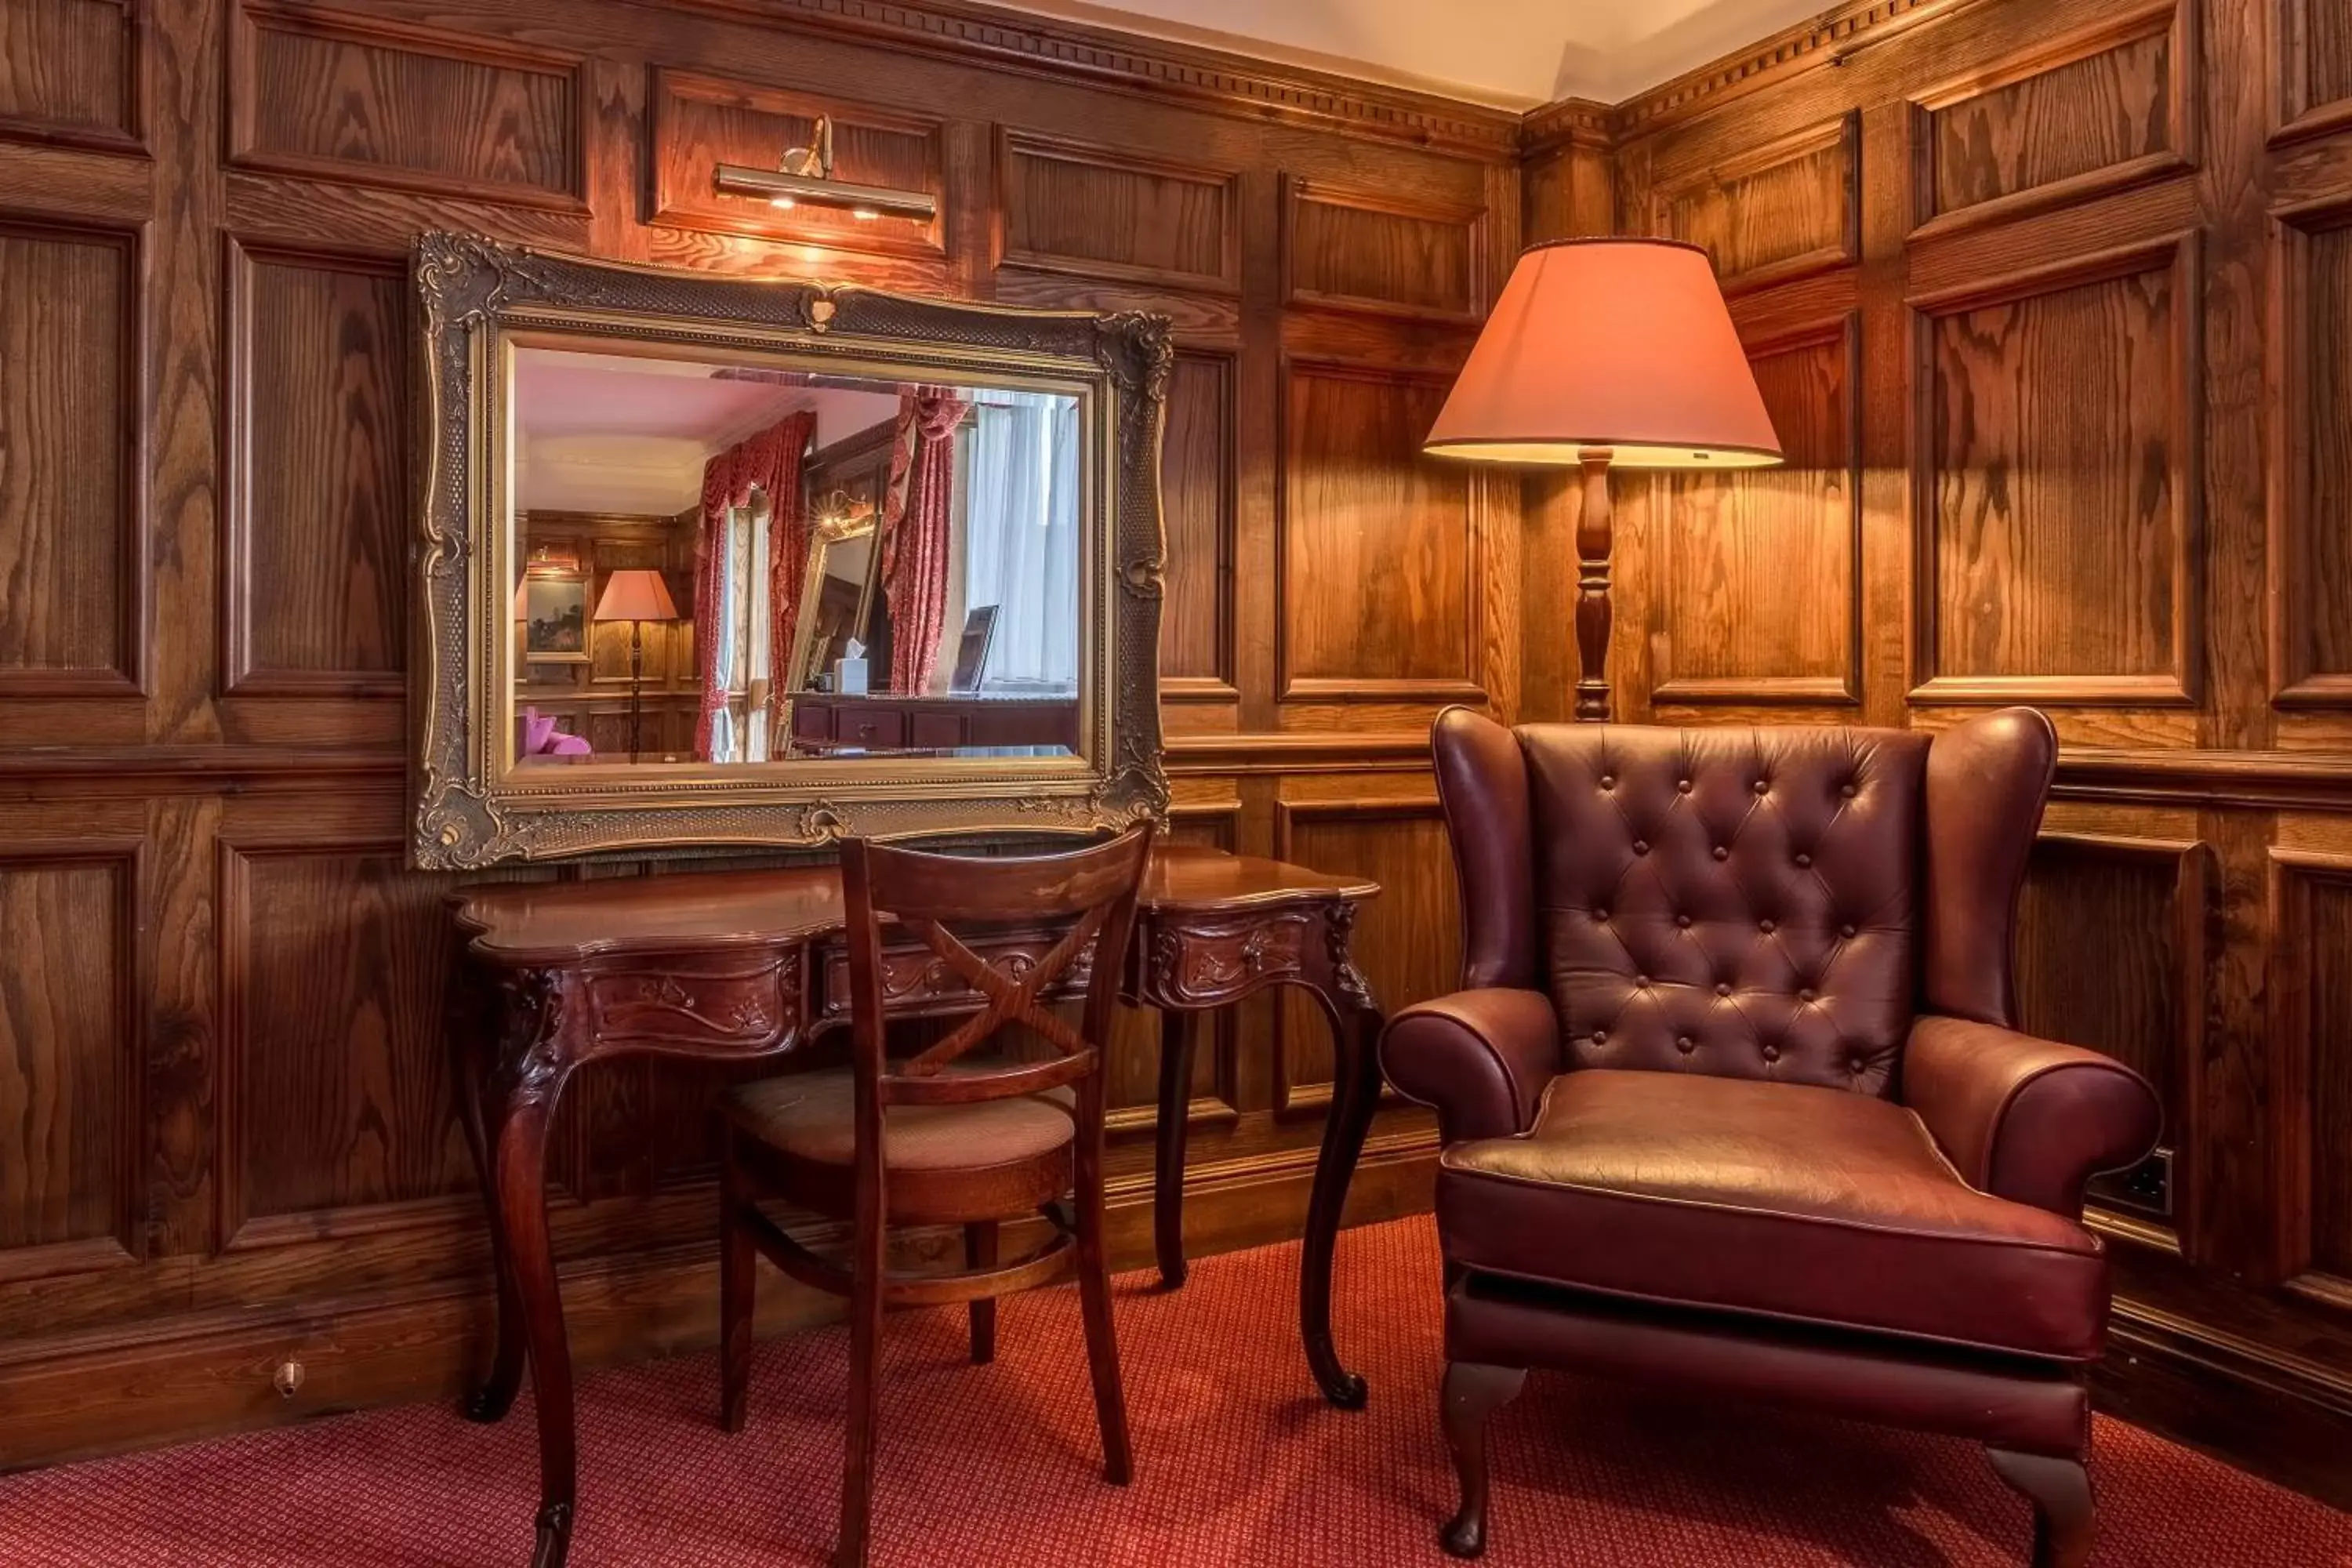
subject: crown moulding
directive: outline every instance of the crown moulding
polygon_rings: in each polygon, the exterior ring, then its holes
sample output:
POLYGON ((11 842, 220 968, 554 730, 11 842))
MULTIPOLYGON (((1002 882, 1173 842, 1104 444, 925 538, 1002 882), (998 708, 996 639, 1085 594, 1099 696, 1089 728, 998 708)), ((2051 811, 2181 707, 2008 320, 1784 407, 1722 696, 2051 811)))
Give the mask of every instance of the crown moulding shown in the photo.
POLYGON ((1306 68, 1283 66, 1221 50, 952 0, 642 0, 646 3, 762 26, 858 37, 954 59, 982 56, 1000 65, 1127 90, 1187 100, 1224 112, 1300 124, 1505 163, 1571 146, 1607 150, 1805 69, 1836 65, 1909 27, 1950 14, 1975 0, 1853 0, 1612 106, 1585 99, 1562 99, 1522 113, 1306 68))
POLYGON ((983 57, 999 65, 1150 94, 1183 99, 1249 117, 1289 121, 1506 163, 1519 155, 1523 117, 1515 111, 1307 68, 1280 66, 1226 52, 950 0, 653 0, 666 8, 698 12, 756 25, 855 36, 958 59, 983 57))

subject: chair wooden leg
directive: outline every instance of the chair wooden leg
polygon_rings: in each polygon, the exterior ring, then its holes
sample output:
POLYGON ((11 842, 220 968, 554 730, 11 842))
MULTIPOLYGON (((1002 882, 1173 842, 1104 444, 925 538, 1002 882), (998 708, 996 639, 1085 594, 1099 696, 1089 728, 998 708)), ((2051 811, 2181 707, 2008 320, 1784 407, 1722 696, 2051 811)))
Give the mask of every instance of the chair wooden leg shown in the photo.
MULTIPOLYGON (((992 1297, 971 1300, 969 1307, 971 1359, 976 1365, 992 1363, 995 1352, 996 1302, 992 1297)), ((998 1261, 998 1223, 992 1221, 968 1223, 964 1227, 966 1266, 971 1269, 993 1268, 998 1261)))
POLYGON ((1102 1175, 1098 1151, 1093 1160, 1081 1160, 1075 1195, 1077 1242, 1076 1262, 1087 1345, 1105 1458, 1104 1477, 1112 1485, 1127 1485, 1132 1475, 1132 1459, 1112 1310, 1106 1242, 1102 1175))
POLYGON ((1459 1510, 1442 1529, 1438 1537, 1443 1550, 1457 1558, 1475 1558, 1485 1551, 1489 1484, 1486 1440, 1487 1419, 1493 1411, 1517 1396, 1525 1384, 1526 1370, 1456 1361, 1448 1364, 1441 1390, 1442 1421, 1459 1479, 1461 1500, 1459 1510))
POLYGON ((751 1201, 736 1154, 736 1134, 730 1127, 722 1133, 720 1308, 720 1430, 730 1434, 740 1432, 746 1422, 756 1287, 756 1250, 750 1232, 740 1221, 740 1208, 751 1201))
POLYGON ((2095 1501, 2085 1466, 2074 1458, 2026 1453, 1988 1447, 1987 1455, 1993 1469, 2004 1481, 2031 1500, 2035 1514, 2032 1568, 2083 1568, 2088 1563, 2095 1531, 2095 1501))
POLYGON ((850 1311, 851 1338, 848 1412, 840 1534, 834 1568, 866 1568, 876 1437, 879 1353, 884 1302, 884 1233, 877 1195, 872 1214, 860 1214, 853 1261, 854 1281, 850 1311))

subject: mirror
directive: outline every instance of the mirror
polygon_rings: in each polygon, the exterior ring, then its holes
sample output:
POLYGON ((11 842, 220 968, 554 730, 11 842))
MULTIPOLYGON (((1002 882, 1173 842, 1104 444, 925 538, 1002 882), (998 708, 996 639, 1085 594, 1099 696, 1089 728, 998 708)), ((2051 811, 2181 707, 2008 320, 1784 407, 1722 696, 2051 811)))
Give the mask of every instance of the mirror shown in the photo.
POLYGON ((513 767, 759 763, 880 757, 1079 753, 1081 399, 1063 391, 924 383, 521 342, 511 355, 514 558, 518 561, 513 767), (977 663, 962 668, 968 622, 994 628, 977 663))
POLYGON ((667 273, 530 252, 466 237, 427 236, 417 251, 435 438, 426 455, 424 586, 433 679, 422 723, 416 858, 439 865, 651 847, 820 843, 843 834, 1112 827, 1165 805, 1155 690, 1160 552, 1156 464, 1168 330, 1159 318, 982 308, 853 289, 667 273))

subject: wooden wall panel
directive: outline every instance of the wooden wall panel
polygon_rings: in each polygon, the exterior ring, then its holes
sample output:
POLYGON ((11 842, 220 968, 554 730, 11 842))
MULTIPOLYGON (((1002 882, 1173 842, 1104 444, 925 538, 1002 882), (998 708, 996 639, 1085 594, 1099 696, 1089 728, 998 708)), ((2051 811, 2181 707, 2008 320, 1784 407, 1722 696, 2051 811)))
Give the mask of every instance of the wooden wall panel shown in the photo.
POLYGON ((2037 846, 2021 905, 2016 977, 2021 1024, 2032 1034, 2103 1051, 2139 1071, 2156 1088, 2166 1116, 2159 1159, 2139 1171, 2100 1181, 2095 1202, 2175 1228, 2176 1210, 2194 1188, 2193 1173, 2169 1166, 2195 1148, 2193 1089, 2202 1047, 2207 999, 2208 848, 2202 844, 2109 834, 2047 832, 2037 846), (2084 935, 2100 932, 2100 961, 2084 963, 2084 935))
MULTIPOLYGON (((1388 1011, 1453 991, 1459 983, 1461 957, 1458 894, 1442 813, 1435 801, 1370 797, 1279 803, 1276 811, 1276 856, 1328 870, 1365 876, 1381 884, 1382 893, 1359 915, 1353 950, 1378 1001, 1388 1011)), ((1278 1113, 1319 1108, 1329 1100, 1332 1064, 1329 1025, 1315 1004, 1299 994, 1286 994, 1281 1004, 1274 1061, 1275 1108, 1278 1113)))
POLYGON ((224 1245, 254 1246, 324 1235, 364 1219, 362 1211, 476 1193, 471 1163, 454 1119, 444 998, 457 950, 437 883, 408 873, 399 844, 315 842, 280 833, 257 842, 225 839, 220 866, 225 1129, 224 1245))
POLYGON ((2271 481, 2272 679, 2279 703, 2301 707, 2352 707, 2352 445, 2339 437, 2352 416, 2352 199, 2290 208, 2276 218, 2273 242, 2273 312, 2269 341, 2271 371, 2279 397, 2271 481))
POLYGON ((532 205, 578 209, 583 198, 587 100, 577 56, 419 28, 380 17, 280 7, 244 0, 232 61, 232 157, 241 167, 532 205))
POLYGON ((2333 0, 2273 0, 2272 33, 2275 56, 2272 63, 2273 142, 2282 142, 2328 134, 2352 123, 2352 16, 2333 0))
POLYGON ((2162 177, 2186 168, 2193 155, 2197 112, 2191 98, 2198 37, 2195 0, 2167 0, 2132 11, 1918 98, 1918 221, 1934 229, 1986 222, 2162 177))
POLYGON ((782 239, 856 253, 935 258, 942 255, 947 224, 944 125, 938 118, 727 79, 665 69, 655 73, 652 121, 655 222, 688 229, 782 239), (814 207, 778 209, 766 203, 719 195, 712 182, 721 162, 773 170, 790 148, 811 146, 818 116, 830 115, 835 133, 835 177, 847 182, 929 193, 942 201, 942 214, 927 224, 895 217, 863 221, 849 213, 814 207))
POLYGON ((0 5, 0 139, 22 139, 109 150, 135 146, 141 135, 140 63, 134 0, 7 0, 0 5))
POLYGON ((1481 700, 1481 472, 1422 458, 1418 449, 1442 404, 1451 379, 1356 364, 1300 361, 1286 364, 1283 411, 1283 489, 1276 543, 1278 689, 1285 698, 1481 700))
POLYGON ((1697 244, 1709 253, 1726 293, 1736 294, 1850 264, 1860 258, 1859 119, 1848 114, 1677 178, 1660 180, 1654 191, 1649 232, 1697 244))
POLYGON ((1862 468, 1859 322, 1850 316, 1750 348, 1750 362, 1787 460, 1781 468, 1751 472, 1678 475, 1665 482, 1662 506, 1664 586, 1653 603, 1656 677, 1651 696, 1658 703, 1852 703, 1860 698, 1862 468))
POLYGON ((137 1207, 140 990, 136 940, 137 844, 15 842, 0 849, 0 1280, 126 1262, 140 1245, 132 1226, 137 1207))
POLYGON ((1160 656, 1163 698, 1234 700, 1234 589, 1236 509, 1235 359, 1232 354, 1180 350, 1170 382, 1163 444, 1163 503, 1169 552, 1160 656))
POLYGON ((2272 896, 2283 939, 2274 974, 2274 1022, 2285 1081, 2279 1109, 2285 1136, 2281 1174, 2286 1207, 2278 1215, 2283 1269, 2291 1286, 2338 1308, 2352 1309, 2352 1163, 2341 1157, 2352 1132, 2352 855, 2281 849, 2272 857, 2272 896))
POLYGON ((2197 247, 2192 235, 1987 281, 1912 302, 1917 316, 1916 465, 1918 697, 1945 701, 2188 702, 2194 700, 2201 486, 2194 404, 2199 339, 2197 247), (2070 592, 2078 584, 2101 584, 2099 593, 2070 592))
POLYGON ((74 695, 137 689, 140 592, 138 525, 142 477, 138 245, 128 234, 0 219, 0 695, 74 695))
POLYGON ((1475 208, 1416 203, 1388 193, 1345 188, 1293 177, 1285 185, 1284 258, 1286 299, 1293 303, 1381 314, 1474 322, 1480 318, 1486 291, 1484 214, 1475 208))
POLYGON ((232 258, 228 542, 226 668, 229 691, 239 694, 400 694, 407 644, 408 536, 411 530, 411 307, 404 259, 300 253, 238 245, 232 258))
POLYGON ((1002 265, 1112 279, 1160 287, 1240 292, 1239 181, 1236 174, 1085 143, 1007 131, 997 145, 1002 265))

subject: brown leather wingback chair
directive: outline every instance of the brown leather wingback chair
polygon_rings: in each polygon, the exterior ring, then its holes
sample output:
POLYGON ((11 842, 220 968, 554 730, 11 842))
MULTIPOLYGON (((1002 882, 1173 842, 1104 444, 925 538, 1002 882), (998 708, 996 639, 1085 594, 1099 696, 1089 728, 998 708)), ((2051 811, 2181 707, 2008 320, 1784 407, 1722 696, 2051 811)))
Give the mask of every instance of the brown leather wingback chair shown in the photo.
MULTIPOLYGON (((2055 736, 2041 713, 2005 710, 1941 732, 1826 728, 1504 727, 1458 709, 1436 723, 1435 766, 1463 888, 1464 990, 1399 1013, 1381 1046, 1389 1079, 1438 1112, 1443 1142, 1435 1201, 1446 1274, 1444 1420, 1463 1496, 1440 1541, 1454 1555, 1477 1555, 1486 1535, 1485 1420, 1538 1366, 1577 1369, 1964 1436, 1985 1443, 1996 1471, 2034 1503, 2036 1568, 2080 1568, 2093 1538, 2086 1368, 2100 1355, 2110 1298, 2103 1246, 2079 1223, 2084 1182, 2144 1157, 2158 1131, 2158 1104, 2145 1080, 2105 1056, 2017 1033, 2011 952, 2019 889, 2055 763, 2055 736)), ((2097 963, 2098 932, 2084 931, 2082 962, 2097 963)))

